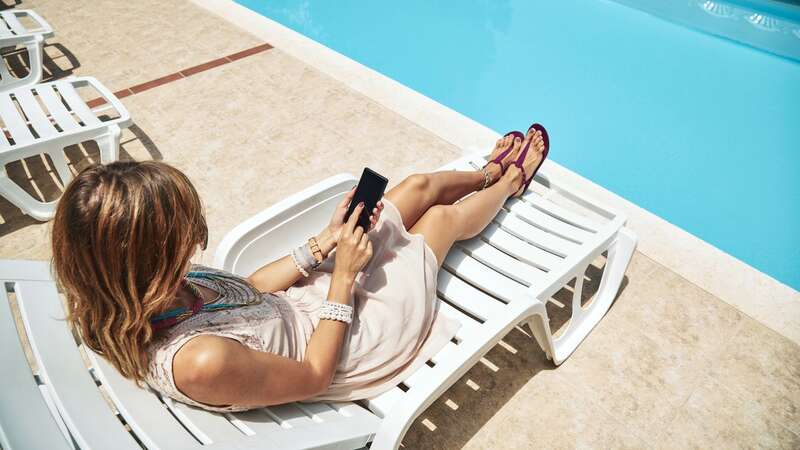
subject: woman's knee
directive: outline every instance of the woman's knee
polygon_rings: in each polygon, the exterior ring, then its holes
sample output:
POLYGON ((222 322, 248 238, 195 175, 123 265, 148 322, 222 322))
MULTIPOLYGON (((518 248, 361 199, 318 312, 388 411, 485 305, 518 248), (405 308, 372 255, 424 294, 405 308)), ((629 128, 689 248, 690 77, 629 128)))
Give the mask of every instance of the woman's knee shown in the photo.
POLYGON ((432 177, 430 174, 419 174, 412 174, 405 178, 401 184, 406 192, 410 192, 421 204, 426 205, 434 204, 436 199, 437 193, 433 188, 432 177))
POLYGON ((426 174, 417 173, 408 176, 404 179, 402 183, 408 188, 415 191, 424 192, 430 191, 431 185, 431 174, 426 174))
POLYGON ((460 222, 458 216, 461 210, 453 205, 434 205, 427 210, 425 214, 427 220, 434 222, 437 226, 446 227, 450 230, 456 231, 460 222))

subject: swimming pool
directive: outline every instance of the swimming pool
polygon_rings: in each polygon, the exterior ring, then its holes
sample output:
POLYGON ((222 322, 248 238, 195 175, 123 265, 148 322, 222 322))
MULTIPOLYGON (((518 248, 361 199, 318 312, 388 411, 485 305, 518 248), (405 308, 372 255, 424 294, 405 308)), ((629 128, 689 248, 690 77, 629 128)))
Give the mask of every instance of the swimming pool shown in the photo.
MULTIPOLYGON (((800 53, 800 24, 800 8, 768 1, 737 0, 736 7, 765 7, 762 13, 777 14, 782 7, 784 29, 776 48, 761 43, 759 32, 772 33, 768 14, 741 24, 756 38, 731 36, 722 25, 717 33, 713 21, 700 27, 647 8, 648 1, 623 0, 637 8, 603 0, 562 0, 558 2, 522 0, 468 0, 455 7, 446 2, 419 0, 402 2, 236 0, 242 4, 408 86, 499 132, 526 127, 533 119, 547 125, 552 141, 552 159, 794 288, 800 290, 800 63, 791 55, 800 53)), ((720 2, 692 0, 673 3, 678 17, 718 13, 720 2)), ((719 20, 748 20, 722 14, 719 20)))

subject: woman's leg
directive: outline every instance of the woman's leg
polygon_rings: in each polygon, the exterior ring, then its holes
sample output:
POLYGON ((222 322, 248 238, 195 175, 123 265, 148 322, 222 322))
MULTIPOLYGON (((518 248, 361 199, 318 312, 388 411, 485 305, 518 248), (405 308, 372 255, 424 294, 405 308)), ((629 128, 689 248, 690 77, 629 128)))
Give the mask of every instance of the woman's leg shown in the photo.
MULTIPOLYGON (((440 267, 453 244, 457 241, 468 239, 477 235, 492 221, 509 196, 516 193, 524 182, 522 173, 517 167, 512 165, 507 169, 505 174, 492 186, 470 196, 458 203, 451 205, 434 205, 425 212, 409 231, 415 234, 422 234, 425 241, 435 254, 440 267)), ((535 140, 523 164, 526 173, 530 175, 541 159, 543 146, 541 136, 536 132, 528 137, 535 140)))
POLYGON ((435 205, 428 209, 409 231, 414 234, 421 234, 428 245, 433 251, 440 266, 453 244, 457 241, 471 238, 481 232, 496 215, 508 197, 518 189, 521 177, 518 170, 509 169, 507 174, 490 187, 474 194, 462 201, 452 205, 435 205), (519 174, 515 177, 511 176, 512 171, 519 174))
MULTIPOLYGON (((385 197, 395 205, 399 210, 406 229, 410 229, 428 209, 435 205, 446 205, 451 204, 483 186, 484 182, 484 177, 481 171, 442 171, 426 174, 412 174, 387 192, 385 197)), ((506 159, 509 163, 521 146, 519 139, 509 135, 497 141, 492 158, 513 144, 514 149, 506 159)), ((500 168, 497 164, 489 164, 487 168, 493 181, 497 181, 502 174, 500 168)))

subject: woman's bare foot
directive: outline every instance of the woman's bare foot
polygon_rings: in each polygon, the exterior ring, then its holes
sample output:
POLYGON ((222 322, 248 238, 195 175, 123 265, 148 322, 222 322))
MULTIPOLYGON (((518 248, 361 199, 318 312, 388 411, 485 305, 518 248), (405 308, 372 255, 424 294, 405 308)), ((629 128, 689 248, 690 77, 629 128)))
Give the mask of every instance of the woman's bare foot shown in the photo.
POLYGON ((515 160, 520 148, 521 148, 522 140, 519 136, 509 135, 498 139, 489 159, 491 161, 498 157, 502 152, 506 151, 509 147, 513 146, 512 151, 501 160, 502 166, 491 162, 484 166, 489 173, 491 178, 491 184, 497 181, 503 174, 503 167, 508 167, 515 160))
MULTIPOLYGON (((514 191, 514 196, 520 195, 527 180, 523 177, 531 177, 534 171, 538 166, 542 159, 544 150, 544 141, 541 132, 532 128, 527 135, 521 146, 522 149, 531 141, 531 143, 522 165, 524 172, 517 167, 516 164, 511 163, 506 171, 505 177, 510 177, 511 185, 519 187, 514 191)), ((520 152, 513 152, 517 158, 520 152)))

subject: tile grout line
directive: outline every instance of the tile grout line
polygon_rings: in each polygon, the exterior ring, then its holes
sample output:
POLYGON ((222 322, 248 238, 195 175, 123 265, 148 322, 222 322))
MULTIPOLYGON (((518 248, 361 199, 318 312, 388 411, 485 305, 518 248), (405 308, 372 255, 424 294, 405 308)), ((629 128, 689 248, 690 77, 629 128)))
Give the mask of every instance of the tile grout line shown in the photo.
MULTIPOLYGON (((234 53, 197 65, 148 81, 116 91, 113 95, 120 99, 146 91, 193 75, 207 71, 214 68, 234 62, 243 58, 267 51, 274 47, 268 43, 265 43, 234 53)), ((87 104, 91 109, 101 105, 107 102, 102 97, 98 97, 87 102, 87 104)))

